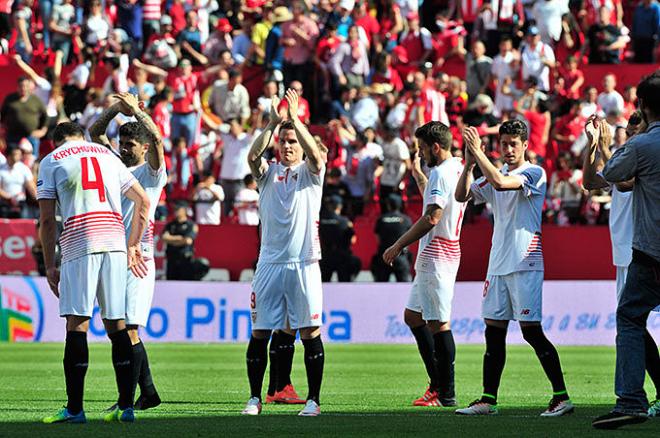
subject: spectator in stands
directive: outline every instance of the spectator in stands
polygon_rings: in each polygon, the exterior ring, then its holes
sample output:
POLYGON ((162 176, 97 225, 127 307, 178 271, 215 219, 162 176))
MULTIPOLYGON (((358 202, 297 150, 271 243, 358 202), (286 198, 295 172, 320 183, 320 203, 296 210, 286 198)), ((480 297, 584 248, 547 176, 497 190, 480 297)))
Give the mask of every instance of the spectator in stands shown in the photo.
POLYGON ((335 54, 331 59, 329 64, 330 70, 334 77, 335 83, 341 86, 356 87, 363 87, 366 77, 369 73, 370 69, 368 57, 368 51, 365 42, 360 39, 357 26, 351 26, 348 32, 348 39, 339 46, 335 54))
POLYGON ((209 105, 215 115, 219 117, 222 123, 226 123, 230 120, 234 119, 238 119, 240 124, 244 125, 250 116, 250 98, 247 90, 242 84, 242 73, 238 70, 230 70, 228 80, 217 80, 213 85, 213 90, 209 99, 209 105))
POLYGON ((216 183, 215 178, 211 172, 204 172, 201 180, 197 185, 193 196, 193 200, 195 204, 195 219, 197 224, 216 225, 220 225, 221 221, 221 204, 224 200, 225 196, 222 187, 216 183))
POLYGON ((232 211, 237 193, 244 187, 243 182, 244 177, 250 173, 247 157, 253 138, 254 131, 248 132, 244 132, 243 123, 238 119, 232 119, 225 122, 229 124, 229 134, 221 133, 221 139, 222 141, 220 145, 222 157, 220 176, 220 182, 225 194, 225 210, 226 214, 232 211))
POLYGON ((558 91, 556 86, 554 91, 556 92, 565 99, 579 99, 579 93, 581 88, 584 83, 584 74, 578 67, 578 62, 576 58, 571 55, 566 60, 567 69, 560 68, 560 74, 563 79, 563 85, 558 91))
POLYGON ((502 92, 502 87, 507 79, 512 79, 517 76, 520 56, 519 52, 513 49, 513 42, 510 36, 504 35, 499 44, 499 52, 492 62, 490 80, 494 84, 495 90, 495 102, 494 115, 499 117, 513 109, 513 99, 502 92))
POLYGON ((562 18, 564 14, 569 13, 569 6, 568 2, 561 0, 539 0, 534 3, 531 14, 539 31, 542 41, 546 44, 552 46, 557 43, 560 39, 562 31, 562 18))
POLYGON ((558 211, 557 222, 560 225, 576 224, 580 218, 580 207, 582 196, 582 171, 576 168, 575 160, 570 152, 561 152, 557 158, 556 170, 552 175, 550 180, 548 192, 553 204, 558 211))
POLYGON ((556 54, 556 58, 559 60, 565 60, 569 56, 573 56, 581 59, 581 49, 582 49, 585 37, 583 32, 572 13, 565 13, 562 18, 562 33, 559 41, 555 48, 556 54))
POLYGON ((16 40, 14 44, 14 48, 17 54, 19 54, 24 61, 30 63, 34 49, 32 42, 32 31, 31 26, 33 13, 32 12, 33 0, 17 0, 14 8, 13 9, 13 20, 16 26, 16 40))
POLYGON ((127 35, 131 42, 132 52, 132 57, 137 57, 142 50, 143 38, 142 28, 143 8, 143 1, 127 0, 116 0, 115 3, 117 7, 117 21, 118 27, 122 29, 127 35))
POLYGON ((321 274, 323 283, 331 281, 332 276, 336 271, 339 282, 352 282, 360 271, 361 265, 360 259, 352 253, 351 246, 357 241, 352 222, 346 217, 341 215, 343 200, 337 196, 331 196, 326 200, 320 216, 319 231, 321 250, 324 255, 320 263, 321 274))
POLYGON ((106 46, 108 38, 110 34, 111 26, 104 14, 103 7, 101 0, 93 0, 90 6, 89 13, 85 20, 83 27, 84 40, 87 46, 94 47, 103 48, 106 46))
POLYGON ((379 194, 382 213, 386 211, 386 201, 391 193, 399 193, 402 180, 407 170, 410 169, 410 153, 407 145, 400 137, 400 131, 387 125, 386 124, 383 134, 382 148, 383 152, 382 157, 382 170, 380 174, 380 190, 379 194))
POLYGON ((331 109, 330 116, 331 119, 338 119, 342 117, 349 118, 354 104, 355 99, 357 96, 357 88, 342 87, 339 92, 339 99, 334 100, 331 105, 331 109))
POLYGON ((235 201, 234 208, 238 216, 238 223, 242 225, 258 226, 260 221, 259 217, 258 206, 259 192, 258 194, 256 180, 252 174, 249 174, 244 177, 243 181, 244 187, 237 193, 235 201))
POLYGON ((357 131, 361 132, 369 128, 375 128, 378 126, 379 118, 379 108, 375 96, 377 89, 366 87, 361 87, 354 105, 351 107, 350 118, 351 122, 357 131))
POLYGON ((157 66, 162 69, 168 69, 176 67, 177 63, 177 55, 175 49, 176 41, 173 34, 172 18, 168 15, 163 15, 160 20, 160 31, 152 35, 146 43, 144 58, 146 63, 157 66))
POLYGON ((399 6, 395 0, 384 0, 377 2, 377 15, 376 17, 380 25, 380 38, 385 50, 390 51, 396 44, 398 35, 404 28, 404 20, 399 6))
POLYGON ((19 147, 11 147, 7 151, 6 163, 0 165, 0 217, 5 218, 28 218, 26 201, 28 193, 32 199, 36 199, 36 188, 33 175, 30 169, 21 161, 23 153, 19 147))
POLYGON ((522 77, 524 81, 531 76, 537 78, 539 82, 539 89, 546 92, 550 90, 550 70, 556 66, 555 57, 553 50, 549 45, 542 42, 540 36, 537 26, 531 26, 527 29, 525 42, 521 46, 521 59, 522 77))
POLYGON ((585 119, 596 113, 600 111, 600 108, 597 103, 598 93, 597 89, 594 85, 590 85, 585 88, 584 93, 583 103, 582 107, 581 114, 585 119))
POLYGON ((580 114, 582 103, 578 100, 572 100, 568 102, 569 112, 565 115, 557 119, 552 129, 551 137, 556 143, 556 147, 559 152, 570 151, 573 144, 582 133, 586 119, 580 114))
POLYGON ((210 35, 203 48, 203 54, 207 59, 209 63, 214 64, 219 62, 221 53, 227 50, 231 51, 233 44, 232 34, 233 28, 230 22, 227 18, 220 18, 217 23, 215 30, 210 35))
POLYGON ((169 176, 170 186, 169 194, 172 201, 188 201, 190 197, 193 188, 194 176, 199 174, 202 168, 201 160, 198 153, 198 147, 192 146, 188 146, 184 137, 179 137, 174 139, 172 151, 170 159, 171 161, 169 176))
POLYGON ((397 70, 392 67, 392 55, 384 51, 377 55, 375 62, 374 68, 372 71, 370 81, 372 83, 378 83, 391 84, 393 88, 396 92, 400 92, 403 90, 404 86, 403 82, 397 70))
POLYGON ((347 201, 347 215, 352 218, 360 215, 363 213, 365 202, 370 199, 373 193, 374 176, 379 159, 382 155, 382 147, 369 142, 364 133, 358 133, 355 143, 348 150, 346 165, 346 173, 343 178, 349 190, 349 197, 347 201))
POLYGON ((380 25, 377 19, 369 13, 369 2, 366 0, 359 0, 356 4, 353 10, 353 19, 355 24, 363 30, 370 48, 376 52, 382 51, 382 46, 380 43, 380 25))
POLYGON ((310 18, 305 15, 305 6, 304 2, 300 0, 296 0, 293 6, 293 16, 291 21, 285 22, 282 26, 282 43, 284 47, 284 68, 283 72, 285 85, 288 86, 294 80, 301 82, 306 89, 311 89, 312 85, 311 80, 313 76, 313 65, 312 61, 315 53, 316 42, 319 35, 318 25, 310 18))
POLYGON ((406 77, 410 73, 416 71, 427 62, 432 62, 433 46, 433 39, 430 31, 420 26, 419 17, 417 12, 409 12, 406 17, 407 23, 407 29, 400 33, 399 44, 403 51, 406 55, 408 62, 399 66, 399 72, 402 77, 406 77))
POLYGON ((162 17, 162 13, 161 8, 162 4, 162 0, 142 0, 143 4, 143 20, 142 24, 143 32, 143 40, 146 42, 150 40, 151 36, 160 32, 160 21, 162 17))
POLYGON ((527 123, 529 129, 528 144, 528 150, 535 153, 539 157, 547 157, 547 146, 550 132, 551 122, 551 116, 548 110, 546 101, 538 99, 531 102, 530 108, 525 110, 521 109, 521 104, 517 107, 527 123))
POLYGON ((260 112, 263 119, 267 118, 270 112, 272 99, 278 95, 278 83, 274 80, 269 80, 264 83, 263 91, 263 95, 257 99, 257 110, 260 112))
POLYGON ((639 63, 652 63, 654 58, 653 53, 660 35, 660 4, 655 0, 641 0, 635 8, 633 16, 632 31, 632 38, 634 50, 634 62, 639 63))
POLYGON ((58 50, 62 52, 62 58, 66 65, 69 61, 69 54, 71 51, 71 45, 73 41, 73 37, 80 34, 80 27, 76 25, 76 10, 72 4, 72 0, 63 0, 61 4, 53 4, 52 14, 48 26, 51 32, 51 45, 54 50, 58 50))
POLYGON ((489 84, 491 68, 493 60, 485 55, 486 48, 483 42, 479 41, 475 41, 472 45, 471 51, 466 58, 466 74, 467 90, 470 102, 478 95, 485 93, 489 84))
POLYGON ((603 80, 603 91, 598 95, 597 104, 604 115, 614 112, 623 113, 624 109, 624 101, 621 95, 616 89, 616 76, 613 74, 607 74, 603 80))
POLYGON ((6 135, 5 139, 8 146, 17 146, 22 138, 28 138, 33 147, 35 156, 39 156, 39 146, 40 140, 46 133, 48 128, 47 125, 48 116, 46 108, 41 100, 35 95, 32 92, 34 85, 30 79, 22 75, 18 80, 18 92, 7 95, 4 100, 0 112, 0 118, 4 127, 6 135))
POLYGON ((267 37, 266 42, 264 63, 267 73, 267 77, 277 83, 283 82, 284 78, 283 70, 284 68, 284 54, 285 48, 282 42, 282 36, 283 32, 282 27, 283 23, 291 20, 292 16, 287 7, 280 6, 274 9, 272 21, 273 25, 267 37))
POLYGON ((199 27, 199 22, 197 13, 195 10, 191 10, 186 13, 186 26, 177 36, 177 41, 182 59, 188 59, 194 66, 205 65, 208 63, 208 59, 202 54, 202 36, 199 27))
POLYGON ((623 116, 627 119, 636 111, 637 107, 637 99, 636 90, 637 92, 636 86, 632 85, 627 85, 624 90, 623 97, 624 101, 624 105, 623 116))
POLYGON ((375 226, 374 231, 378 239, 378 248, 377 253, 373 256, 370 269, 376 282, 388 282, 392 274, 394 274, 397 282, 411 282, 411 267, 412 255, 406 248, 396 257, 391 265, 385 264, 382 258, 382 254, 401 236, 412 227, 412 221, 408 216, 401 212, 402 206, 402 201, 400 196, 396 194, 390 194, 384 197, 384 203, 385 207, 381 215, 377 220, 375 226))
POLYGON ((626 45, 629 37, 623 35, 619 26, 612 24, 610 20, 611 14, 607 7, 603 6, 599 9, 599 21, 588 29, 587 38, 583 47, 583 53, 589 50, 589 64, 619 64, 621 60, 621 51, 626 45))

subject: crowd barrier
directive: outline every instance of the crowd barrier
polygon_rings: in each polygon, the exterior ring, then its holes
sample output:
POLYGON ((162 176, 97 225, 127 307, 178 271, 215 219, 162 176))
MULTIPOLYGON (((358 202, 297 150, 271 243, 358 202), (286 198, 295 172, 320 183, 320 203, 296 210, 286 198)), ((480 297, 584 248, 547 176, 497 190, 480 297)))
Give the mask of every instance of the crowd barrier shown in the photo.
MULTIPOLYGON (((584 226, 562 227, 547 224, 543 229, 543 244, 546 278, 553 280, 607 280, 615 278, 615 271, 612 265, 611 246, 608 228, 604 226, 584 226)), ((208 259, 212 268, 229 270, 231 280, 238 280, 243 269, 253 269, 258 255, 259 237, 257 228, 232 224, 224 224, 219 226, 201 226, 195 245, 195 256, 208 259)), ((0 274, 35 274, 36 266, 30 249, 37 238, 35 222, 31 220, 0 220, 0 274)), ((479 224, 464 224, 461 236, 461 263, 458 275, 459 281, 482 281, 486 274, 493 226, 487 223, 479 224)), ((368 270, 378 244, 372 220, 358 220, 355 224, 357 242, 352 249, 361 260, 363 270, 368 270)), ((162 269, 165 255, 164 245, 159 237, 165 224, 157 222, 155 232, 155 252, 157 269, 162 269)))
MULTIPOLYGON (((248 340, 251 327, 250 297, 252 289, 250 283, 157 282, 153 306, 147 327, 142 331, 142 338, 149 342, 243 342, 248 340)), ((402 318, 411 284, 328 283, 324 285, 323 335, 327 341, 346 343, 412 343, 413 339, 402 318)), ((615 345, 615 281, 546 281, 544 285, 544 327, 550 339, 560 345, 615 345)), ((43 278, 12 276, 0 276, 0 341, 62 342, 65 336, 65 324, 58 311, 58 302, 43 278)), ((482 343, 484 327, 480 314, 483 286, 482 282, 457 282, 455 290, 452 318, 452 328, 457 344, 482 343)), ((104 341, 106 337, 96 308, 88 334, 91 341, 104 341)), ((649 318, 648 327, 655 336, 660 336, 660 313, 653 312, 649 318)), ((517 324, 511 324, 508 342, 519 344, 524 342, 517 324)))

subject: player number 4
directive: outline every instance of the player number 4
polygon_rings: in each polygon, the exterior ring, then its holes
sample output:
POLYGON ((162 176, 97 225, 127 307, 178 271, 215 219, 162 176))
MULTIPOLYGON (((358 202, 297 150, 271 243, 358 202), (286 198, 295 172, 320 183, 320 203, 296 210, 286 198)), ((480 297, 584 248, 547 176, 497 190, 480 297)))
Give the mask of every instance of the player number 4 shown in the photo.
POLYGON ((95 190, 98 192, 99 202, 106 202, 106 197, 105 188, 102 175, 98 161, 96 157, 81 157, 82 179, 82 186, 83 190, 95 190), (95 180, 90 180, 89 175, 89 167, 88 162, 91 161, 94 173, 95 180))

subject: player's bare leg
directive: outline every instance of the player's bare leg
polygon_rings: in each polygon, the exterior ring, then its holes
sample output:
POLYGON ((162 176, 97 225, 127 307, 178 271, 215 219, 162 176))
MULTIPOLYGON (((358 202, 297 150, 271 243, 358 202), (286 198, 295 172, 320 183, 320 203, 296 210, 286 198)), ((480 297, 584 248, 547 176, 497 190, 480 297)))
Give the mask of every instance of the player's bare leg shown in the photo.
POLYGON ((300 333, 304 348, 304 358, 308 383, 308 394, 305 406, 299 413, 300 416, 318 416, 320 413, 320 391, 322 380, 325 356, 323 344, 319 327, 300 328, 300 333))
POLYGON ((543 416, 559 416, 571 413, 575 410, 569 398, 564 379, 558 353, 553 344, 547 339, 539 322, 521 322, 520 323, 522 333, 525 340, 534 349, 547 377, 550 381, 553 389, 553 396, 546 411, 541 414, 543 416))
POLYGON ((486 345, 486 351, 484 355, 483 368, 483 392, 481 397, 473 402, 466 408, 457 410, 455 414, 464 415, 490 415, 497 414, 497 394, 506 359, 506 338, 508 326, 508 321, 500 320, 485 319, 486 327, 485 333, 486 345))
POLYGON ((138 384, 140 388, 140 395, 135 403, 135 410, 145 410, 160 405, 161 400, 156 390, 151 374, 147 353, 143 343, 139 336, 139 325, 127 325, 128 333, 131 340, 133 357, 132 378, 132 392, 134 397, 138 384))
POLYGON ((87 422, 83 408, 84 381, 88 366, 88 362, 89 354, 87 340, 87 335, 90 317, 86 317, 71 315, 66 316, 66 325, 67 331, 63 361, 67 396, 67 404, 65 409, 54 415, 43 419, 43 423, 57 423, 61 422, 82 423, 87 422))
POLYGON ((267 365, 268 357, 268 344, 271 334, 271 330, 253 330, 248 346, 246 354, 247 370, 251 395, 244 410, 242 412, 243 415, 256 415, 260 414, 262 408, 261 397, 263 380, 267 365))

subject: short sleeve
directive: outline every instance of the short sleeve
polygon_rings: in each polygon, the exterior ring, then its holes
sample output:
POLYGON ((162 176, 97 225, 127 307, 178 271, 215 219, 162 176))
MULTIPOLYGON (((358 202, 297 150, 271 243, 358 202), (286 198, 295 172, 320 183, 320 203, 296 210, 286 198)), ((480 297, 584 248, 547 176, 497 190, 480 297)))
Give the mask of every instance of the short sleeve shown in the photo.
POLYGON ((440 172, 434 169, 430 174, 427 184, 427 188, 429 196, 426 202, 425 208, 429 205, 435 204, 444 209, 448 203, 451 193, 445 179, 441 177, 440 172))
POLYGON ((515 176, 519 177, 521 179, 522 185, 521 189, 526 197, 536 196, 545 196, 546 178, 545 171, 539 167, 530 167, 525 169, 515 176))
POLYGON ((475 205, 477 205, 491 201, 492 195, 492 186, 488 182, 485 177, 481 177, 474 182, 471 186, 470 192, 472 193, 475 205))
POLYGON ((219 185, 213 185, 212 184, 211 189, 218 198, 220 201, 224 201, 225 197, 225 196, 223 188, 219 185))
POLYGON ((57 199, 56 185, 54 175, 54 169, 49 158, 43 160, 39 169, 37 184, 37 200, 57 199))

